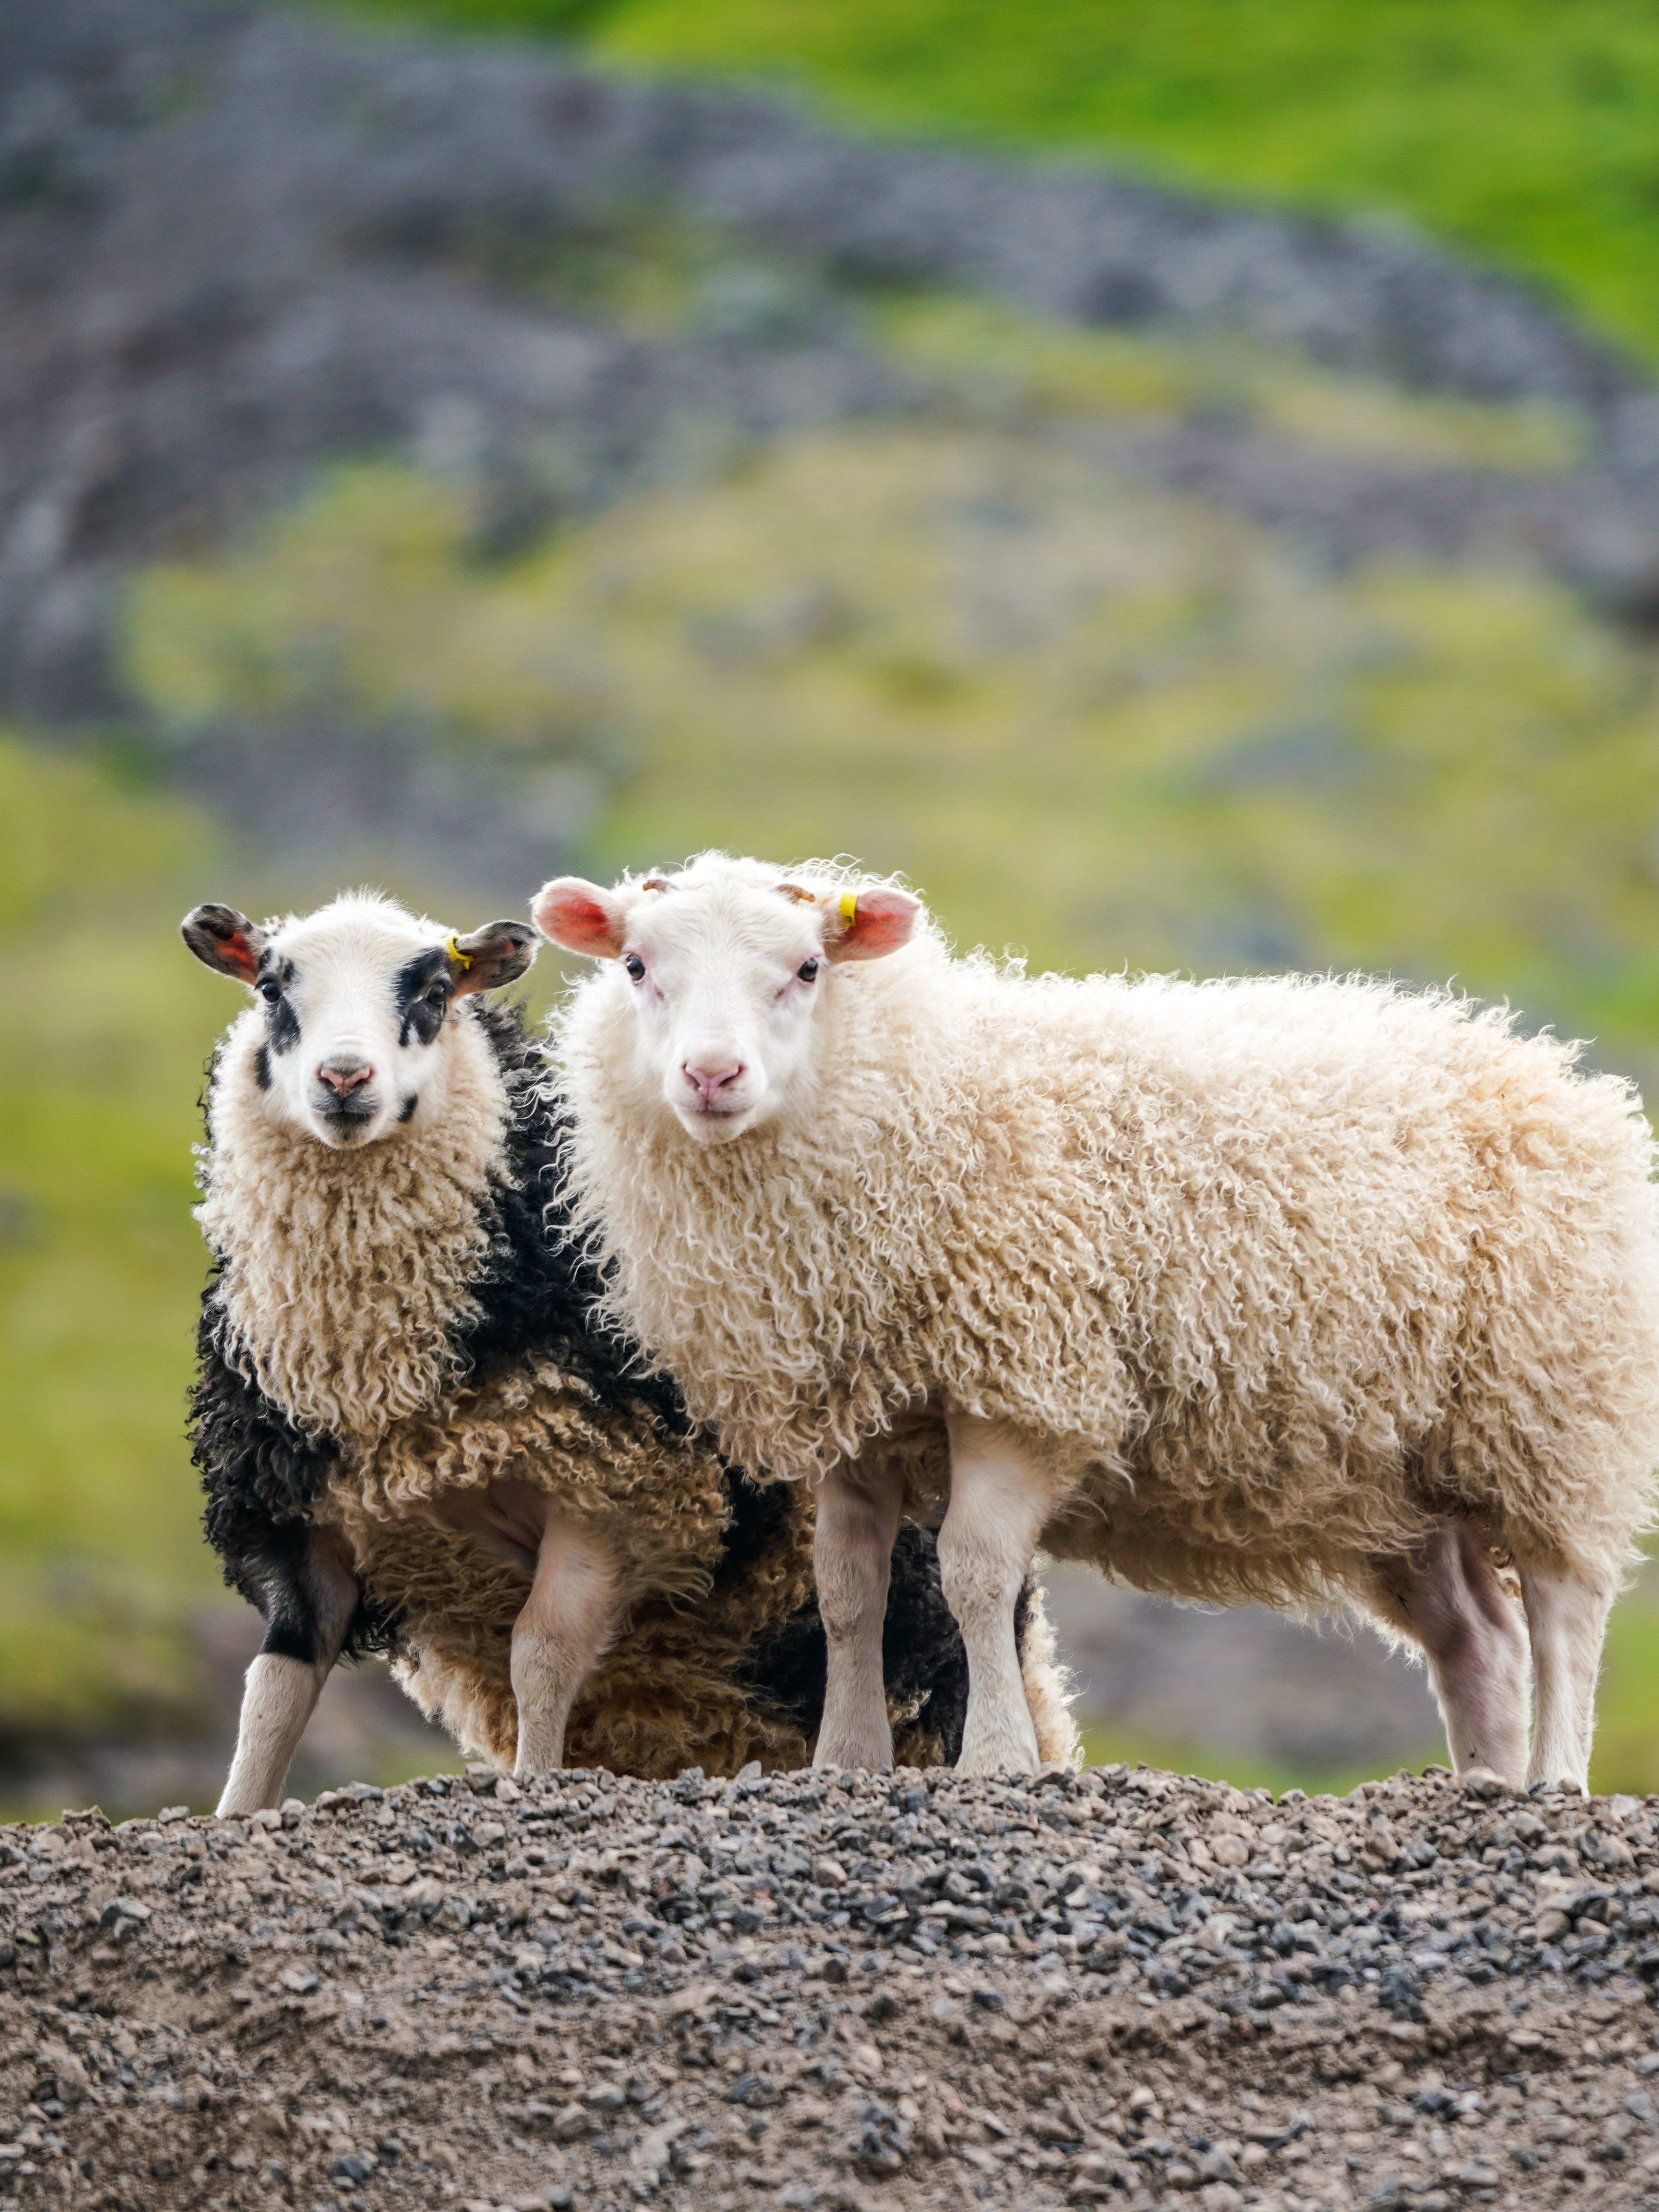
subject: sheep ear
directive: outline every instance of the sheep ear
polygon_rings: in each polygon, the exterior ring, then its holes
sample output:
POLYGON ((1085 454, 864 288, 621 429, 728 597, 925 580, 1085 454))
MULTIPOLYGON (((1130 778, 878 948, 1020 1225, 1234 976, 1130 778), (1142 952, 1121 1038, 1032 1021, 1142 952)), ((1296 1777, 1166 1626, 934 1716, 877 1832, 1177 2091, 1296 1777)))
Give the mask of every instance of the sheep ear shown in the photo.
POLYGON ((532 919, 545 938, 566 950, 597 957, 616 958, 622 951, 625 924, 625 909, 616 895, 578 877, 562 877, 546 883, 532 904, 532 919))
POLYGON ((909 941, 921 903, 909 894, 890 887, 879 885, 842 893, 830 908, 823 956, 832 963, 878 958, 895 951, 909 941))
POLYGON ((528 925, 507 920, 495 921, 464 937, 452 937, 448 943, 453 996, 499 988, 524 975, 534 962, 538 950, 534 933, 528 925))
POLYGON ((265 943, 265 933, 237 910, 214 902, 196 906, 180 923, 180 934, 191 951, 208 967, 251 987, 256 980, 259 959, 265 943))

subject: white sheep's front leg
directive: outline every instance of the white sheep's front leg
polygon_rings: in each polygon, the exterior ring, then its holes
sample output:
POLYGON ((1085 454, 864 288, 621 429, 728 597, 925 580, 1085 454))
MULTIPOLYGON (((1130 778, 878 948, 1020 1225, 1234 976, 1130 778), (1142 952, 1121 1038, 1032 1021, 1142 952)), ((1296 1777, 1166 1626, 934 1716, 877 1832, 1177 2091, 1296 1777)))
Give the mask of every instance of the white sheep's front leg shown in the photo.
POLYGON ((1589 1792, 1589 1767, 1594 1733, 1595 1696, 1607 1618, 1617 1591, 1611 1574, 1560 1563, 1522 1565, 1520 1577, 1532 1651, 1536 1699, 1534 1729, 1526 1779, 1589 1792))
POLYGON ((339 1540, 313 1529, 302 1537, 279 1535, 258 1563, 265 1585, 266 1634, 246 1677, 235 1751, 217 1810, 219 1817, 239 1816, 276 1806, 289 1765, 347 1636, 360 1596, 359 1583, 339 1540))
POLYGON ((514 1626, 509 1668, 519 1716, 515 1774, 520 1780, 556 1772, 563 1764, 566 1727, 574 1698, 611 1642, 620 1610, 617 1573, 610 1553, 580 1526, 550 1515, 540 1539, 531 1592, 514 1626))
POLYGON ((903 1497, 903 1480, 878 1453, 841 1467, 823 1480, 817 1493, 813 1558, 818 1605, 828 1643, 825 1705, 813 1761, 817 1768, 880 1770, 892 1766, 893 1746, 884 1687, 883 1640, 891 1561, 903 1497))
POLYGON ((971 1773, 1034 1771, 1041 1761, 1023 1679, 1014 1624, 1017 1603, 1037 1540, 1054 1504, 1054 1490, 1033 1441, 1010 1425, 954 1414, 948 1420, 951 1450, 951 1502, 938 1539, 943 1592, 963 1634, 969 1667, 969 1700, 958 1771, 971 1773))
POLYGON ((1383 1619, 1413 1638, 1424 1650, 1455 1773, 1485 1767, 1517 1788, 1526 1770, 1529 1676, 1526 1632, 1517 1607, 1496 1573, 1486 1542, 1468 1523, 1442 1522, 1418 1552, 1382 1565, 1372 1601, 1383 1619))

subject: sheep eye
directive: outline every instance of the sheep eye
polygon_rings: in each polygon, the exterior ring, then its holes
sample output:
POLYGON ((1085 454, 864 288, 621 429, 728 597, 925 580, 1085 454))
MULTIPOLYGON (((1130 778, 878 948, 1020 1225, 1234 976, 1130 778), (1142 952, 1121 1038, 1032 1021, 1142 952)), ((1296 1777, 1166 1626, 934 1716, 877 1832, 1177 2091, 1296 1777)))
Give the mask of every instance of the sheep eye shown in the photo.
POLYGON ((643 979, 646 973, 645 963, 638 955, 630 953, 624 957, 623 965, 631 980, 637 982, 643 979))
POLYGON ((268 1005, 275 1005, 282 996, 281 986, 274 978, 267 977, 261 980, 256 987, 258 994, 268 1005))
POLYGON ((817 958, 810 958, 800 965, 797 971, 798 979, 808 985, 815 980, 821 964, 817 958))

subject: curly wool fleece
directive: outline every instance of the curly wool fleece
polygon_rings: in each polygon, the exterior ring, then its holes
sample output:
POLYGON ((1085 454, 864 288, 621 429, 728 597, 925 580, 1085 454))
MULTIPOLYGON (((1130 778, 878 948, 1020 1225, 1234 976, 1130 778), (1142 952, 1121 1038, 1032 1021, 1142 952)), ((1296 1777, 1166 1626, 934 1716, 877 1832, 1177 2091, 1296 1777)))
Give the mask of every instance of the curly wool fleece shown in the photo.
POLYGON ((590 1384, 546 1358, 508 1360, 482 1378, 468 1376, 463 1332, 478 1316, 474 1291, 491 1249, 491 1192, 508 1171, 503 1054, 527 1050, 511 1022, 468 1008, 456 1020, 447 1111, 416 1133, 360 1154, 331 1151, 262 1111, 255 1060, 262 1027, 252 1012, 233 1025, 213 1071, 199 1220, 221 1267, 210 1296, 223 1311, 228 1353, 301 1435, 319 1439, 330 1464, 308 1516, 345 1534, 368 1595, 398 1623, 394 1666, 407 1691, 471 1753, 510 1765, 516 1745, 509 1640, 526 1583, 442 1518, 441 1498, 503 1476, 529 1481, 604 1530, 637 1619, 588 1684, 571 1720, 572 1755, 641 1774, 674 1774, 690 1762, 726 1771, 757 1756, 769 1766, 801 1762, 800 1731, 747 1686, 740 1668, 759 1634, 811 1601, 811 1517, 804 1499, 716 1620, 702 1606, 732 1512, 726 1474, 716 1454, 671 1436, 645 1400, 627 1412, 599 1405, 590 1384))
MULTIPOLYGON (((574 991, 557 1040, 574 1123, 569 1197, 610 1273, 611 1304, 740 1464, 779 1477, 811 1476, 927 1405, 1007 1421, 1043 1439, 1065 1497, 1044 1545, 1168 1593, 1300 1604, 1368 1587, 1369 1564, 1419 1541, 1433 1516, 1466 1512, 1509 1554, 1622 1570, 1646 1513, 1659 1442, 1659 1231, 1650 1134, 1628 1085, 1575 1068, 1575 1049, 1451 996, 1358 980, 1042 978, 951 953, 926 917, 902 952, 826 970, 820 1073, 811 1103, 714 1146, 691 1142, 665 1107, 629 1088, 630 987, 611 963, 574 991)), ((676 890, 778 883, 782 872, 710 854, 672 879, 676 890)), ((832 901, 848 876, 817 864, 788 878, 832 901)))

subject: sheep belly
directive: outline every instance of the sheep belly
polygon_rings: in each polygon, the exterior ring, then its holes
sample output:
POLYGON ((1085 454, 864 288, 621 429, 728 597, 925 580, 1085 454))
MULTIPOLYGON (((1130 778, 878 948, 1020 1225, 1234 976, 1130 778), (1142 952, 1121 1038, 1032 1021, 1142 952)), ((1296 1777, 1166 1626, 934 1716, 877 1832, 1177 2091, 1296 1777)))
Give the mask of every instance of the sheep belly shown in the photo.
POLYGON ((722 1468, 714 1455, 661 1437, 644 1415, 631 1422, 602 1413, 556 1368, 544 1364, 502 1369, 481 1385, 453 1393, 433 1414, 396 1422, 377 1442, 344 1453, 319 1515, 347 1536, 368 1590, 398 1614, 404 1653, 396 1670, 410 1694, 473 1753, 507 1766, 514 1757, 516 1719, 509 1675, 511 1632, 526 1596, 526 1579, 443 1516, 446 1497, 501 1479, 533 1483, 565 1512, 592 1522, 621 1561, 629 1611, 625 1631, 576 1705, 568 1753, 570 1760, 647 1775, 674 1775, 690 1763, 726 1772, 755 1757, 769 1766, 800 1765, 810 1753, 798 1729, 771 1714, 745 1687, 743 1661, 754 1644, 811 1597, 810 1516, 797 1508, 769 1553, 728 1594, 708 1589, 729 1514, 722 1468))

